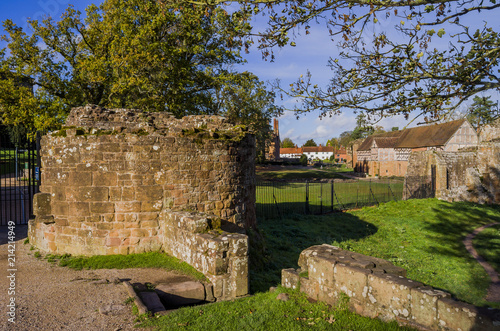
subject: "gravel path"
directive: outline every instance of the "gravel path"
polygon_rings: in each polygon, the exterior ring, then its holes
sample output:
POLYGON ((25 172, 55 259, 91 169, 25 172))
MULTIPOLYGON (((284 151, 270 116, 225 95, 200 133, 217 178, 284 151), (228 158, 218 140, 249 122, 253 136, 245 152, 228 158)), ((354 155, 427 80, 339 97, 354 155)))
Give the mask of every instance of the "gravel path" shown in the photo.
POLYGON ((30 251, 30 245, 22 244, 26 236, 27 227, 17 225, 16 230, 15 261, 14 272, 9 271, 9 246, 7 242, 7 227, 0 227, 0 300, 2 308, 2 313, 0 317, 0 330, 18 330, 22 331, 37 330, 98 330, 103 331, 112 330, 142 330, 134 327, 134 316, 131 311, 131 305, 124 305, 128 295, 123 284, 119 281, 116 285, 113 280, 128 280, 132 283, 139 282, 143 283, 148 282, 155 284, 159 282, 182 281, 188 277, 158 269, 120 269, 85 270, 79 271, 53 265, 45 260, 34 258, 34 251, 30 251), (9 302, 13 297, 16 303, 15 316, 15 323, 8 322, 9 302), (9 294, 9 288, 12 284, 15 288, 15 294, 9 294), (15 273, 15 282, 11 283, 8 276, 15 273))

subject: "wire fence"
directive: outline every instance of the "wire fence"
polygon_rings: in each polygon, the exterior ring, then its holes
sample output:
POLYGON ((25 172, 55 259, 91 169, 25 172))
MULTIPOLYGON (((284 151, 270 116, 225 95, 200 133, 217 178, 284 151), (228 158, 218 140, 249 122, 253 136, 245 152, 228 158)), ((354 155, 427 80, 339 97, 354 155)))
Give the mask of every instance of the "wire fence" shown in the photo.
POLYGON ((256 204, 257 218, 280 218, 291 213, 302 214, 323 214, 338 211, 376 205, 386 202, 395 201, 411 198, 425 198, 433 196, 428 189, 430 184, 427 178, 415 177, 407 184, 405 180, 399 179, 355 180, 334 180, 327 182, 291 182, 261 181, 256 184, 256 204))

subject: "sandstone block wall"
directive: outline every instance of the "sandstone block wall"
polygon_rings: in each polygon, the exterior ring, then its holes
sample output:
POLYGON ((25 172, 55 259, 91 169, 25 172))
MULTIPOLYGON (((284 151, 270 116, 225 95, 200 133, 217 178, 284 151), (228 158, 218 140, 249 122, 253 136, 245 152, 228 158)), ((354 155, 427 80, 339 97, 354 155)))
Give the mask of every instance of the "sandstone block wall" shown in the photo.
MULTIPOLYGON (((105 109, 93 106, 72 109, 65 129, 43 136, 41 143, 41 193, 35 197, 35 219, 30 222, 30 242, 44 251, 60 254, 68 253, 76 255, 124 254, 164 250, 192 264, 201 271, 211 273, 215 271, 204 265, 221 260, 204 260, 199 256, 218 236, 201 235, 194 224, 198 221, 218 225, 215 230, 229 229, 243 234, 244 228, 255 227, 255 173, 254 169, 255 147, 254 137, 243 127, 235 127, 218 116, 192 116, 176 119, 167 113, 145 113, 139 110, 105 109), (182 218, 176 223, 180 211, 200 213, 200 217, 182 218)), ((227 264, 226 273, 246 268, 234 261, 246 261, 246 252, 232 253, 235 243, 228 239, 228 243, 215 249, 219 254, 227 254, 222 260, 227 264)), ((220 296, 240 295, 248 289, 246 284, 243 291, 232 289, 220 296)))
POLYGON ((491 309, 483 309, 458 301, 452 300, 450 294, 419 283, 405 277, 406 271, 384 260, 342 250, 337 247, 327 245, 311 246, 302 252, 299 259, 300 270, 290 269, 283 269, 282 274, 282 285, 291 288, 298 288, 312 299, 322 301, 332 305, 336 304, 342 295, 347 295, 349 299, 349 309, 361 315, 384 320, 396 320, 401 324, 408 324, 420 329, 435 330, 497 330, 500 323, 500 311, 491 309))

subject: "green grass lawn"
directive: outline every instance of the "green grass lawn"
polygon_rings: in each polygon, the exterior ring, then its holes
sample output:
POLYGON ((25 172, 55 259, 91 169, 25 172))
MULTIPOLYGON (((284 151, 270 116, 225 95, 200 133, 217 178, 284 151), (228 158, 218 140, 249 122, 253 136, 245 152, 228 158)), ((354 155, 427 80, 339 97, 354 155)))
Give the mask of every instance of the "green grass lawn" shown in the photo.
POLYGON ((257 182, 256 193, 256 204, 258 217, 273 218, 292 213, 304 213, 305 209, 306 193, 306 186, 309 191, 308 197, 309 209, 311 214, 320 214, 332 210, 352 209, 393 200, 401 200, 403 191, 403 182, 399 180, 382 179, 384 180, 354 180, 342 182, 328 183, 312 182, 308 184, 301 182, 257 182))
MULTIPOLYGON (((459 299, 473 304, 500 308, 500 304, 484 302, 483 298, 490 283, 485 271, 468 253, 462 243, 465 236, 479 226, 500 221, 500 211, 497 207, 483 206, 470 203, 449 203, 433 199, 387 202, 377 207, 367 207, 356 211, 319 216, 296 215, 283 219, 273 219, 261 220, 259 227, 266 237, 267 259, 261 261, 261 266, 252 271, 252 290, 257 291, 264 291, 270 286, 280 283, 280 272, 282 268, 297 267, 297 261, 301 251, 313 245, 327 243, 364 254, 386 259, 406 269, 410 278, 447 291, 459 299)), ((484 256, 491 261, 500 261, 497 244, 495 249, 489 249, 490 255, 484 256)), ((499 243, 496 235, 490 239, 492 243, 499 243)))
MULTIPOLYGON (((15 161, 15 150, 10 149, 8 150, 0 150, 0 175, 15 173, 16 166, 15 161)), ((28 162, 29 155, 27 150, 23 150, 23 152, 18 152, 18 169, 24 169, 25 165, 25 162, 28 162)), ((37 152, 33 152, 35 156, 37 152)), ((34 158, 36 157, 32 156, 34 158)))
POLYGON ((485 229, 481 232, 475 237, 473 241, 473 245, 477 252, 500 274, 500 224, 485 229))
POLYGON ((340 167, 337 171, 333 170, 322 170, 305 168, 303 169, 298 168, 294 168, 289 170, 281 169, 273 171, 259 171, 256 173, 257 177, 257 180, 292 180, 323 179, 331 179, 340 178, 342 179, 347 177, 342 176, 341 173, 344 172, 340 167))
MULTIPOLYGON (((44 258, 50 262, 58 262, 59 266, 67 267, 78 270, 87 269, 114 269, 137 268, 162 268, 171 271, 176 271, 192 277, 199 280, 203 281, 207 280, 205 276, 190 265, 176 258, 160 252, 148 252, 146 253, 123 255, 101 255, 89 257, 64 255, 55 255, 47 254, 44 258)), ((40 256, 40 252, 36 252, 40 256)))
POLYGON ((379 330, 383 331, 390 330, 413 330, 409 328, 399 327, 396 322, 386 323, 376 319, 371 319, 357 315, 348 311, 346 305, 342 304, 337 307, 330 307, 320 302, 316 303, 310 303, 302 292, 281 288, 274 292, 258 293, 254 296, 227 302, 220 302, 208 305, 182 308, 166 316, 147 319, 138 326, 147 327, 152 327, 157 330, 199 330, 203 331, 212 330, 226 330, 230 331, 237 330, 274 330, 278 331, 287 330, 379 330), (291 298, 287 301, 276 300, 277 295, 282 292, 287 293, 291 298))

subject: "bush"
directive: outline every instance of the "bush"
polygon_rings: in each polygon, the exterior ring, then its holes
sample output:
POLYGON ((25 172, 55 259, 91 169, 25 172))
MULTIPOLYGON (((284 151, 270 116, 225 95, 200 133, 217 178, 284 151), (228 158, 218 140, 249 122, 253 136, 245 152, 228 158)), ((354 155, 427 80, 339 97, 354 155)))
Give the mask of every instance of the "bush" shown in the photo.
POLYGON ((307 156, 304 154, 302 154, 299 160, 300 164, 304 166, 307 166, 308 162, 307 156))

